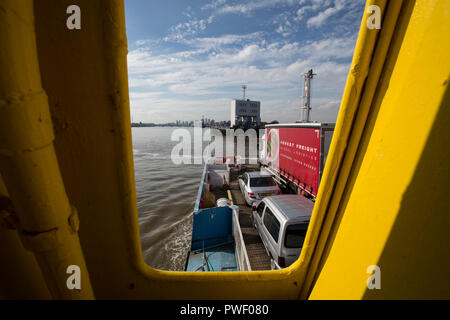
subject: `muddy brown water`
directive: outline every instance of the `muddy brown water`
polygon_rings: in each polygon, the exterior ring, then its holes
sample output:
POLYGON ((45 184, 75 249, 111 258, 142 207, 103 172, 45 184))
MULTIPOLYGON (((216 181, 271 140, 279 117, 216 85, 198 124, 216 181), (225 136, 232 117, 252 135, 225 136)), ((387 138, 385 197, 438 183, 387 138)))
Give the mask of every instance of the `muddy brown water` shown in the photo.
MULTIPOLYGON (((175 165, 171 159, 172 150, 180 141, 170 141, 173 131, 181 128, 162 127, 141 127, 132 129, 133 147, 137 201, 142 250, 145 262, 152 267, 163 270, 178 271, 184 270, 187 254, 190 248, 192 231, 192 214, 203 170, 203 164, 190 164, 175 165)), ((194 128, 182 128, 189 131, 193 138, 194 128)), ((211 142, 202 142, 203 148, 211 142)), ((194 155, 193 148, 191 154, 194 155)))
POLYGON ((175 271, 184 269, 185 258, 190 245, 192 226, 192 212, 203 169, 202 165, 186 165, 176 166, 171 160, 172 149, 178 142, 171 142, 171 135, 175 128, 162 127, 146 128, 132 128, 134 162, 137 200, 143 259, 151 266, 158 269, 175 271))

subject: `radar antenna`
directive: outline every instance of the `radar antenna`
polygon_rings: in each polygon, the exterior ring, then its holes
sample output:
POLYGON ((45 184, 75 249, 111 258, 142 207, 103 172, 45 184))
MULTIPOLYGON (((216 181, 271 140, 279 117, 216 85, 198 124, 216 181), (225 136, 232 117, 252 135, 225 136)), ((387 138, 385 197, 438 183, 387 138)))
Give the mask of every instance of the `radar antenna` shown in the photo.
POLYGON ((246 98, 246 93, 247 85, 242 85, 243 93, 243 100, 247 99, 246 98))

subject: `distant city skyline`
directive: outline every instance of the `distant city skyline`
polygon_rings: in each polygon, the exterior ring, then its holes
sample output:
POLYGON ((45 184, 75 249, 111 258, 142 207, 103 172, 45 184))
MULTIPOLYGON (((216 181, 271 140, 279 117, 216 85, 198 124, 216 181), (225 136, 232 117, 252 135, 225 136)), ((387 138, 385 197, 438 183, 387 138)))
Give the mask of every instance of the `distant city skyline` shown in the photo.
POLYGON ((134 122, 168 123, 181 119, 189 121, 197 120, 202 115, 221 120, 229 120, 231 100, 242 98, 242 85, 247 84, 246 98, 261 101, 261 121, 268 122, 275 120, 282 122, 292 122, 300 119, 300 107, 302 100, 302 74, 313 68, 317 74, 312 84, 311 117, 312 121, 335 122, 350 65, 364 7, 364 0, 249 0, 243 1, 221 0, 188 2, 180 0, 169 0, 156 4, 150 1, 125 0, 128 44, 129 50, 128 58, 131 114, 134 122))
MULTIPOLYGON (((131 121, 133 123, 146 123, 160 125, 174 124, 177 125, 180 123, 185 124, 192 124, 196 121, 202 121, 202 117, 200 118, 192 120, 182 120, 178 119, 174 120, 171 120, 167 122, 158 122, 160 123, 142 121, 136 120, 132 118, 131 121)), ((212 122, 215 123, 219 123, 226 122, 230 123, 232 121, 228 120, 219 119, 219 120, 205 117, 203 120, 208 124, 212 122)))

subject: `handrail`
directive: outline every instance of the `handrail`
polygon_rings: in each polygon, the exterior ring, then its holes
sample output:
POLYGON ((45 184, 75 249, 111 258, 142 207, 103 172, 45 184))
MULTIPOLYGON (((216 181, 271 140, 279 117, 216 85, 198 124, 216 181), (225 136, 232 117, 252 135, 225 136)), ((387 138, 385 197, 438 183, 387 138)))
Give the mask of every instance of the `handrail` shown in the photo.
POLYGON ((243 237, 241 228, 239 222, 239 206, 232 206, 233 210, 232 214, 233 216, 233 231, 234 235, 235 245, 236 254, 238 259, 240 271, 251 271, 251 265, 249 260, 247 251, 243 237))
POLYGON ((203 191, 203 188, 205 180, 208 163, 205 163, 204 169, 203 171, 201 180, 197 194, 196 202, 194 208, 194 214, 196 214, 200 209, 200 202, 203 191))

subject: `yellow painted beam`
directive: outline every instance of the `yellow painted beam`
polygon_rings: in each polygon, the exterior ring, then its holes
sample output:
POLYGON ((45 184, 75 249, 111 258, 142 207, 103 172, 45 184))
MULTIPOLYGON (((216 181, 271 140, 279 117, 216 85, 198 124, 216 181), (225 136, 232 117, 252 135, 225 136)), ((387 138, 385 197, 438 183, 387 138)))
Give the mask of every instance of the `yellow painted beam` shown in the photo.
POLYGON ((318 258, 319 262, 309 298, 314 299, 450 299, 450 281, 446 273, 450 268, 450 237, 448 231, 450 225, 448 188, 450 155, 448 145, 450 138, 449 86, 450 62, 448 54, 450 45, 445 37, 450 33, 450 2, 436 0, 432 1, 404 1, 394 33, 367 119, 358 118, 353 135, 359 136, 355 157, 345 158, 343 167, 348 167, 349 176, 338 180, 335 190, 343 190, 342 196, 333 197, 327 214, 335 218, 330 221, 331 233, 326 239, 325 248, 318 258), (367 282, 372 273, 367 273, 369 266, 380 267, 380 289, 368 287, 367 282), (361 134, 360 125, 364 128, 361 134))
MULTIPOLYGON (((54 298, 65 299, 83 299, 94 298, 80 245, 76 228, 69 223, 74 217, 74 212, 67 197, 53 146, 53 129, 46 94, 42 88, 36 46, 33 1, 29 0, 20 1, 6 0, 0 3, 0 41, 2 45, 0 52, 0 123, 0 171, 13 203, 16 217, 16 227, 25 248, 33 252, 49 290, 54 298), (81 290, 69 290, 67 283, 67 268, 72 265, 77 265, 82 271, 81 290)), ((12 263, 18 260, 1 262, 12 263)), ((42 276, 35 273, 36 278, 42 276)))
MULTIPOLYGON (((347 82, 337 124, 344 130, 337 134, 333 140, 334 145, 330 147, 331 158, 333 162, 328 162, 324 174, 326 178, 323 188, 323 196, 316 202, 314 216, 325 217, 320 231, 310 233, 320 238, 314 251, 314 257, 309 268, 307 278, 302 289, 301 298, 307 298, 310 292, 324 248, 327 242, 332 223, 336 217, 336 206, 339 202, 344 190, 365 124, 377 86, 397 22, 403 2, 394 0, 385 6, 379 6, 381 13, 385 14, 381 16, 383 23, 380 31, 367 28, 366 18, 361 22, 360 39, 365 39, 366 43, 362 41, 355 51, 351 69, 347 82), (366 71, 361 75, 360 71, 364 59, 372 59, 364 64, 366 71), (381 33, 378 39, 376 33, 381 33), (377 38, 376 48, 374 42, 377 38)), ((372 4, 367 3, 365 11, 367 11, 372 4)))
POLYGON ((0 299, 50 299, 51 297, 44 280, 40 275, 40 269, 34 256, 31 252, 24 249, 14 224, 11 209, 11 204, 10 197, 3 182, 3 180, 0 175, 0 262, 0 293, 0 299))

